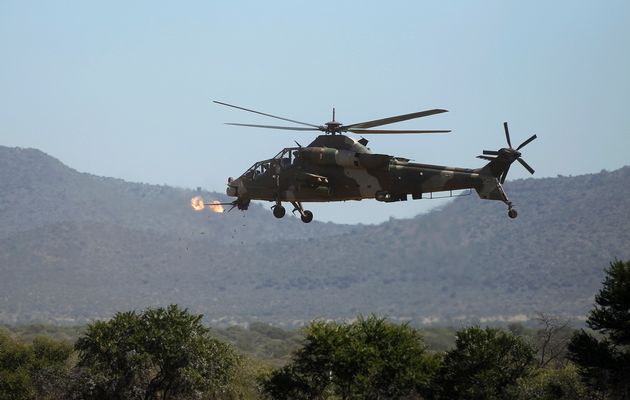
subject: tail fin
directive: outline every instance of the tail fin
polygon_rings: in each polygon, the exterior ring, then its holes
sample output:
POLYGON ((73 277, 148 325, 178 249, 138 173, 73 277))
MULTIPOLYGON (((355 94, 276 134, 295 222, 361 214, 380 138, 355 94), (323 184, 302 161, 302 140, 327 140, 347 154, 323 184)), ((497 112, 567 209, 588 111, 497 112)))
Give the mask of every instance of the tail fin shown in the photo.
POLYGON ((491 200, 500 200, 509 205, 509 201, 504 191, 499 179, 509 168, 511 164, 509 161, 499 157, 492 159, 492 160, 478 171, 480 178, 480 184, 475 188, 480 198, 491 200))
POLYGON ((509 201, 497 177, 485 176, 481 175, 481 184, 475 188, 480 198, 490 200, 501 200, 507 204, 509 201))

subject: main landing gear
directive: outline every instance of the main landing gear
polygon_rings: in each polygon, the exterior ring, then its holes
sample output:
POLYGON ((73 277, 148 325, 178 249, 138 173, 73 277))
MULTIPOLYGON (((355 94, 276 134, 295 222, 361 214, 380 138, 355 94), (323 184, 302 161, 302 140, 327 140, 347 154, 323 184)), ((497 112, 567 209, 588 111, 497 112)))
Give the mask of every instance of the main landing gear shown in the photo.
MULTIPOLYGON (((294 207, 293 214, 297 211, 300 213, 300 217, 303 223, 310 223, 313 219, 313 213, 308 210, 304 210, 300 202, 292 202, 291 203, 294 207)), ((277 218, 283 218, 286 213, 286 209, 282 206, 280 202, 276 202, 276 204, 272 207, 273 215, 277 218)))
POLYGON ((313 218, 313 214, 312 212, 308 210, 304 210, 300 218, 301 218, 302 222, 307 223, 311 222, 313 218))
POLYGON ((279 203, 275 204, 277 205, 272 206, 272 210, 273 214, 276 218, 283 218, 286 212, 285 208, 279 203))

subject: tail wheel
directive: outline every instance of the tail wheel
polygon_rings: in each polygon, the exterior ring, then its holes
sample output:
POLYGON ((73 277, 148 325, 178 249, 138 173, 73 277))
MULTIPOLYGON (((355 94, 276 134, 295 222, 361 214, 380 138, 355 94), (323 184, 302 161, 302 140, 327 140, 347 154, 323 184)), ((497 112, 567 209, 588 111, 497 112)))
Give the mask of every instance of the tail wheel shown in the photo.
POLYGON ((518 214, 516 210, 514 209, 509 209, 508 212, 508 216, 513 219, 517 218, 518 214))
POLYGON ((313 219, 313 214, 312 212, 308 210, 304 210, 303 214, 301 215, 301 219, 304 223, 308 223, 312 221, 313 219))

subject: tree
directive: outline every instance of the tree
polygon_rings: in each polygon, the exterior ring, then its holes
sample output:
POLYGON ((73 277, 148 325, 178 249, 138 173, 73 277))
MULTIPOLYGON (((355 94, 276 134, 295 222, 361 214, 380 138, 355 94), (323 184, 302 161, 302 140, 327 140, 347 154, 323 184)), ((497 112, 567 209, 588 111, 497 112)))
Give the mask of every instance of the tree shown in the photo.
POLYGON ((579 366, 579 371, 585 383, 596 390, 606 393, 610 398, 623 399, 630 399, 630 262, 614 261, 606 270, 602 288, 595 298, 596 305, 587 318, 587 326, 602 335, 600 339, 583 330, 576 333, 569 344, 569 358, 579 366))
POLYGON ((88 325, 85 335, 78 340, 75 347, 79 354, 79 366, 88 372, 89 379, 87 396, 94 398, 113 399, 165 399, 173 397, 223 393, 227 391, 235 372, 239 359, 231 347, 211 337, 208 329, 201 324, 202 315, 194 315, 185 310, 181 310, 174 304, 166 308, 148 309, 139 314, 134 312, 118 313, 109 321, 101 321, 88 325))
POLYGON ((569 321, 543 312, 539 312, 535 319, 539 321, 542 326, 536 333, 534 338, 538 361, 537 362, 539 368, 543 368, 549 365, 553 365, 557 367, 563 367, 566 363, 565 357, 568 343, 570 340, 572 332, 569 321))
POLYGON ((488 328, 471 327, 458 332, 454 349, 447 352, 435 383, 436 397, 443 399, 499 399, 508 397, 508 389, 527 373, 529 367, 533 360, 533 349, 521 339, 501 330, 488 328))
POLYGON ((31 347, 32 355, 33 353, 30 369, 31 378, 33 386, 37 399, 59 399, 64 397, 69 382, 70 362, 73 351, 73 347, 70 343, 63 341, 58 341, 45 337, 38 337, 33 340, 31 347))
POLYGON ((263 393, 273 399, 296 399, 336 397, 343 399, 399 399, 426 391, 439 363, 439 358, 428 353, 423 339, 420 333, 406 324, 398 325, 390 323, 382 318, 371 316, 367 318, 359 317, 355 323, 314 322, 305 329, 305 345, 294 354, 292 363, 280 369, 274 371, 261 382, 263 393))
POLYGON ((28 399, 32 397, 33 391, 29 369, 31 355, 27 346, 17 341, 4 332, 0 331, 0 400, 15 400, 28 399))
POLYGON ((323 398, 326 386, 326 384, 320 385, 316 385, 312 380, 310 374, 301 372, 294 364, 290 364, 274 370, 270 373, 259 378, 259 383, 262 393, 270 399, 279 400, 301 400, 318 399, 323 398))
POLYGON ((9 399, 16 400, 38 398, 36 399, 62 398, 67 382, 69 367, 69 361, 72 351, 72 346, 65 342, 58 342, 47 338, 39 337, 35 338, 32 344, 23 343, 0 331, 0 400, 9 399))
POLYGON ((540 368, 534 371, 532 374, 519 379, 517 386, 510 390, 510 398, 517 400, 569 400, 594 399, 590 394, 585 386, 581 381, 576 366, 570 363, 562 368, 553 369, 549 368, 540 368))

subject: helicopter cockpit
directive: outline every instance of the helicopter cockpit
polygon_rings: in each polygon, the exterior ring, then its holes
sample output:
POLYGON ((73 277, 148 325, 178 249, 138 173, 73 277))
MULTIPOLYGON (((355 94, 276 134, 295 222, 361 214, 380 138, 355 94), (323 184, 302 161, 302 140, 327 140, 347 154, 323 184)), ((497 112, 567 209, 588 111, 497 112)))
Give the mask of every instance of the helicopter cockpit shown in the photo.
POLYGON ((299 158, 299 148, 295 147, 291 148, 285 148, 278 153, 272 160, 278 160, 281 168, 285 168, 289 166, 294 165, 299 158))
POLYGON ((259 177, 268 173, 271 169, 271 162, 272 161, 268 160, 258 162, 248 169, 243 175, 248 178, 255 179, 259 177))
POLYGON ((256 163, 246 171, 243 175, 248 178, 253 179, 270 174, 275 171, 277 166, 281 170, 296 164, 299 159, 299 148, 295 147, 293 148, 285 148, 271 159, 260 161, 256 163))

